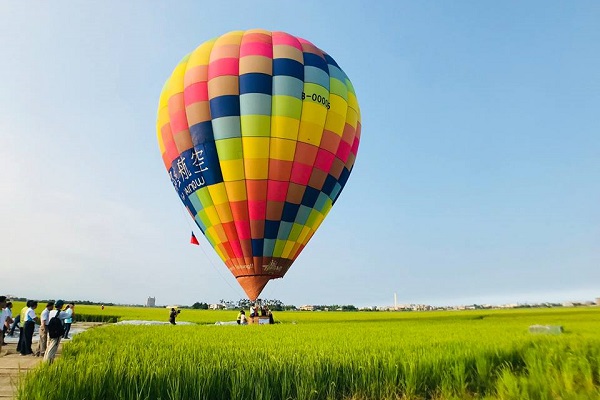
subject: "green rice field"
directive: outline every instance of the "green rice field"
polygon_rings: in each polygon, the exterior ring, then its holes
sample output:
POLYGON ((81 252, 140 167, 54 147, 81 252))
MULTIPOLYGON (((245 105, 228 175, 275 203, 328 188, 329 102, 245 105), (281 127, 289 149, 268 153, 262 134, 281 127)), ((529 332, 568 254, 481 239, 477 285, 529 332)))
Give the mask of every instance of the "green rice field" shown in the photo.
MULTIPOLYGON (((274 317, 280 324, 253 326, 215 326, 214 321, 235 320, 236 311, 183 310, 179 319, 198 325, 156 326, 128 326, 109 324, 87 331, 64 345, 62 356, 52 365, 42 365, 28 374, 20 383, 18 399, 354 399, 600 399, 600 307, 573 308, 423 312, 277 312, 274 317), (565 332, 559 335, 531 334, 527 328, 533 324, 563 325, 565 332)), ((167 310, 117 307, 77 306, 76 312, 89 314, 119 315, 121 319, 154 319, 167 321, 167 310)))

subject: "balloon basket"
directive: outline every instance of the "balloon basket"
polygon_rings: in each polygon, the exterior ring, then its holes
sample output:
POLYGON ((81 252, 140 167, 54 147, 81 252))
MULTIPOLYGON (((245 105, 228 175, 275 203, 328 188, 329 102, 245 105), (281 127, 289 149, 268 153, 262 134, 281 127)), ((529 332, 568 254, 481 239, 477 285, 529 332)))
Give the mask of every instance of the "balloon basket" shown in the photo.
POLYGON ((249 317, 248 320, 248 324, 251 325, 258 325, 269 324, 270 322, 270 317, 268 316, 259 316, 255 317, 249 317))

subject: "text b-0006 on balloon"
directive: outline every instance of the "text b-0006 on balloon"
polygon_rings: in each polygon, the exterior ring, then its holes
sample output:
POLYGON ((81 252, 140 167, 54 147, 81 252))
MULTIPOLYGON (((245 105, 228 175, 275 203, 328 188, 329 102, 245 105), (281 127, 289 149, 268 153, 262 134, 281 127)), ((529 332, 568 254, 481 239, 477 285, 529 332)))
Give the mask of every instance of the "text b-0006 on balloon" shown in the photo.
POLYGON ((302 101, 306 98, 308 98, 315 102, 319 103, 323 105, 328 109, 330 109, 330 103, 327 99, 320 95, 315 93, 309 94, 305 94, 305 92, 302 92, 302 101))

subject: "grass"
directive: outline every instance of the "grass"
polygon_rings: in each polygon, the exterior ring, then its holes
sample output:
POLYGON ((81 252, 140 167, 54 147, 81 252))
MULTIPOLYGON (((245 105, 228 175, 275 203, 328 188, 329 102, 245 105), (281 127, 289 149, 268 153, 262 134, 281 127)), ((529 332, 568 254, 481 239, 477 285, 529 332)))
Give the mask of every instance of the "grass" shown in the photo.
MULTIPOLYGON (((62 357, 51 365, 42 365, 21 381, 20 399, 399 399, 600 399, 600 309, 596 308, 401 313, 381 312, 282 312, 275 315, 281 324, 265 326, 106 326, 89 331, 65 345, 62 357), (529 324, 563 324, 566 333, 555 336, 528 334, 529 324)), ((234 319, 236 312, 184 310, 180 319, 204 324, 234 319)), ((111 309, 103 311, 133 319, 148 319, 152 315, 166 321, 166 309, 111 309)))

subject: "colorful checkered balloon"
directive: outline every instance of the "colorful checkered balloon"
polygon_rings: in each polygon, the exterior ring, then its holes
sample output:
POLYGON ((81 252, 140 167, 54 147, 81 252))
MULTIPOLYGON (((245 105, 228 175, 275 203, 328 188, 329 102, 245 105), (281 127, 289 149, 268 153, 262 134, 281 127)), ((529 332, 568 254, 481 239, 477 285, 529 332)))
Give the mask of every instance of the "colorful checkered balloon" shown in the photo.
POLYGON ((270 279, 283 277, 322 222, 341 193, 353 168, 360 140, 360 111, 352 83, 333 58, 309 42, 283 32, 250 30, 231 32, 202 44, 179 63, 165 84, 160 97, 157 122, 158 140, 164 163, 175 189, 198 226, 245 291, 250 300, 255 300, 270 279))

